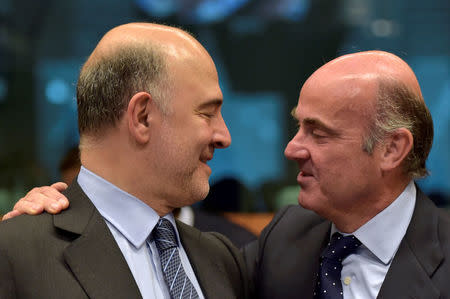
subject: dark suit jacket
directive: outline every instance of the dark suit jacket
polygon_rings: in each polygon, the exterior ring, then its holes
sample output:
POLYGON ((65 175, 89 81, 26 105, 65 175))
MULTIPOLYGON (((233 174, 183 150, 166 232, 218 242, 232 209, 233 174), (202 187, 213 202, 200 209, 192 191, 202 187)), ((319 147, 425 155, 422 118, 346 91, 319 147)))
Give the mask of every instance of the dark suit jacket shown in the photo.
MULTIPOLYGON (((78 185, 74 182, 65 193, 71 204, 69 209, 57 215, 42 214, 38 216, 22 216, 0 223, 0 298, 142 298, 129 268, 120 250, 102 217, 78 185)), ((222 235, 211 233, 203 233, 192 227, 177 222, 180 237, 203 292, 206 298, 243 298, 247 296, 245 264, 238 250, 222 235)))
MULTIPOLYGON (((245 248, 244 252, 246 260, 256 293, 258 298, 313 298, 313 292, 319 267, 319 256, 328 242, 331 226, 330 222, 321 218, 314 213, 297 206, 289 206, 280 211, 263 231, 258 243, 253 243, 245 248)), ((411 222, 388 271, 377 298, 414 298, 419 299, 450 298, 450 216, 447 211, 439 210, 419 189, 416 204, 411 222)))
POLYGON ((257 239, 257 237, 253 234, 244 228, 230 221, 223 216, 214 214, 210 212, 207 212, 196 209, 193 209, 194 213, 194 227, 204 232, 213 231, 222 234, 228 238, 233 244, 239 248, 243 247, 247 244, 257 239))

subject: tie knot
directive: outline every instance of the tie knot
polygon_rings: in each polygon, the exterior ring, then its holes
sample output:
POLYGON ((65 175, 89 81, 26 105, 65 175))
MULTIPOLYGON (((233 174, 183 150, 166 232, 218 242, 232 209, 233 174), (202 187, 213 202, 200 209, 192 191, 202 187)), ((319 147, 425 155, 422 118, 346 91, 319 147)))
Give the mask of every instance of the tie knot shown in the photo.
POLYGON ((322 254, 322 258, 336 261, 340 263, 344 259, 349 255, 355 252, 361 244, 361 243, 357 238, 352 235, 346 236, 345 237, 339 233, 334 233, 330 242, 327 247, 322 254))
POLYGON ((160 219, 157 224, 153 230, 153 235, 155 242, 158 251, 164 250, 178 246, 177 240, 174 229, 170 221, 164 218, 160 218, 160 219))

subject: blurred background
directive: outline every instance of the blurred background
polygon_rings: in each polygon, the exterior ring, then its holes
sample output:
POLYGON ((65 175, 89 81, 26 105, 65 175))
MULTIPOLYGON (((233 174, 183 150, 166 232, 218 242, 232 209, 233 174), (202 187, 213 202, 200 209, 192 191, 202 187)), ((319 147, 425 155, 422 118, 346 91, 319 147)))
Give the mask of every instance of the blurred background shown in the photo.
POLYGON ((158 22, 182 27, 195 35, 211 54, 216 63, 225 99, 223 113, 233 139, 232 147, 225 150, 218 150, 212 163, 213 173, 211 180, 214 189, 227 194, 214 202, 209 198, 202 204, 211 209, 248 212, 270 212, 287 203, 296 203, 298 188, 296 184, 297 166, 283 157, 284 146, 295 133, 295 124, 290 115, 290 110, 296 105, 301 85, 314 70, 339 55, 362 50, 377 49, 390 51, 400 56, 410 64, 418 77, 425 99, 434 119, 435 138, 428 165, 432 175, 418 183, 438 205, 447 206, 450 202, 450 1, 443 0, 188 0, 0 0, 0 214, 11 209, 14 202, 34 186, 45 185, 60 179, 59 166, 67 151, 78 143, 76 116, 75 86, 80 67, 104 33, 118 24, 136 21, 158 22))

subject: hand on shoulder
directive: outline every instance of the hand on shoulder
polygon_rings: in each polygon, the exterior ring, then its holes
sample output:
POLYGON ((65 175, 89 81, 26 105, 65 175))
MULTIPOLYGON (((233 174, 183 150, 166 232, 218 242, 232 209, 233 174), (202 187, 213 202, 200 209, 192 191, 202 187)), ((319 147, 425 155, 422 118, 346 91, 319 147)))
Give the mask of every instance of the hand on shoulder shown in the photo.
POLYGON ((27 193, 25 197, 21 198, 15 205, 12 211, 9 212, 3 216, 2 220, 6 220, 24 214, 35 215, 43 213, 45 211, 51 214, 56 214, 68 208, 69 204, 68 200, 61 192, 68 188, 67 184, 58 181, 50 186, 36 187, 27 193))

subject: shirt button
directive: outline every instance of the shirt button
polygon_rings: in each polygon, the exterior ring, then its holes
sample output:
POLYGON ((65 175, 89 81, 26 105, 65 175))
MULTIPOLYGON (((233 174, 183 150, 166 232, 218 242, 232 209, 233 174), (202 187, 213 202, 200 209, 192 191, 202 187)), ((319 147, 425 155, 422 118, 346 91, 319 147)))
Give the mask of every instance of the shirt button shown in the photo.
POLYGON ((351 277, 348 276, 344 278, 344 283, 345 285, 349 285, 351 282, 351 277))

